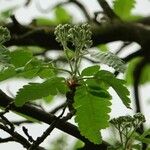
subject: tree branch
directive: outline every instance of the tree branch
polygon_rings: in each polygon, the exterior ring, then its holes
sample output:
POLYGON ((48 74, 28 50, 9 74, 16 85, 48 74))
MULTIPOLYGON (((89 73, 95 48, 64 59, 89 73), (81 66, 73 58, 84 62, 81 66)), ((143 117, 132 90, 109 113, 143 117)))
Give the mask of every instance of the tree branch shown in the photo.
MULTIPOLYGON (((119 41, 117 40, 132 42, 136 42, 140 44, 140 45, 144 43, 146 41, 150 42, 150 29, 146 27, 143 25, 135 23, 112 23, 106 24, 108 23, 105 24, 100 26, 100 25, 91 26, 91 29, 93 34, 92 36, 93 46, 96 46, 100 44, 104 44, 110 42, 119 41)), ((15 45, 20 46, 29 46, 34 45, 46 48, 47 49, 52 49, 59 50, 63 48, 56 42, 54 32, 55 27, 36 27, 36 28, 29 26, 20 26, 19 28, 12 23, 6 26, 10 31, 12 37, 11 40, 5 43, 5 46, 11 46, 15 45)))
MULTIPOLYGON (((25 104, 25 105, 21 107, 17 107, 13 104, 12 103, 10 110, 15 111, 13 112, 18 112, 31 117, 48 124, 50 125, 56 118, 57 117, 53 115, 45 112, 35 107, 28 104, 25 104)), ((98 145, 96 145, 90 142, 89 140, 82 136, 76 126, 73 125, 67 122, 62 121, 64 120, 59 119, 58 122, 55 127, 59 129, 64 132, 68 133, 68 134, 73 136, 82 141, 86 144, 84 145, 92 145, 93 147, 103 148, 101 149, 106 150, 108 145, 108 143, 104 142, 102 144, 98 145)), ((0 92, 0 106, 5 108, 12 100, 11 98, 10 98, 1 91, 0 92)), ((94 149, 97 150, 96 148, 94 149)))
POLYGON ((97 0, 100 5, 104 11, 104 12, 110 19, 115 20, 113 19, 120 20, 120 19, 114 12, 109 5, 106 0, 97 0))
POLYGON ((0 138, 0 143, 5 143, 14 141, 13 137, 9 137, 5 138, 0 138))

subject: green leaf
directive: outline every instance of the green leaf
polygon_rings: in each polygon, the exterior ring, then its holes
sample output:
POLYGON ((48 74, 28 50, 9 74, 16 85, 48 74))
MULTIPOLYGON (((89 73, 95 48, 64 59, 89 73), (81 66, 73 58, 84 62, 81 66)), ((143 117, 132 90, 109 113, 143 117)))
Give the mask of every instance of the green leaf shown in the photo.
POLYGON ((101 80, 93 78, 94 79, 88 79, 85 81, 84 81, 88 86, 94 88, 92 87, 97 88, 99 89, 99 88, 107 90, 109 87, 109 85, 105 82, 101 80))
POLYGON ((69 23, 73 20, 72 19, 71 15, 66 11, 67 10, 62 7, 59 6, 55 8, 55 12, 56 22, 57 20, 58 24, 60 23, 64 24, 65 23, 69 23))
MULTIPOLYGON (((133 59, 129 62, 125 76, 126 80, 128 85, 133 85, 134 81, 134 78, 133 73, 136 67, 136 65, 143 59, 140 57, 138 57, 133 59)), ((145 67, 144 65, 141 75, 139 84, 140 83, 141 84, 146 84, 144 83, 150 82, 150 72, 149 74, 150 70, 150 66, 148 63, 145 67)))
POLYGON ((108 52, 109 50, 108 46, 105 44, 101 44, 97 46, 98 49, 103 52, 108 52))
POLYGON ((63 94, 67 91, 67 88, 64 78, 58 77, 54 77, 50 79, 45 81, 46 82, 40 83, 29 83, 28 85, 22 86, 24 87, 18 90, 20 91, 18 91, 16 96, 15 103, 17 106, 21 106, 27 102, 33 100, 40 99, 44 97, 47 97, 49 95, 57 95, 58 91, 59 92, 63 94))
POLYGON ((82 76, 91 76, 98 72, 100 68, 100 66, 98 65, 93 65, 95 66, 91 66, 84 69, 81 73, 82 76))
POLYGON ((134 0, 114 0, 113 3, 113 9, 116 14, 120 17, 122 18, 120 19, 126 20, 131 16, 131 12, 134 7, 136 3, 136 1, 134 0))
POLYGON ((51 103, 54 98, 54 96, 52 95, 48 95, 47 97, 43 97, 43 100, 47 103, 51 103))
POLYGON ((35 22, 37 26, 45 26, 56 25, 56 21, 51 19, 42 17, 39 17, 35 19, 35 22))
POLYGON ((12 14, 13 16, 13 12, 19 7, 17 6, 12 6, 0 12, 0 16, 4 18, 4 19, 8 19, 12 14))
POLYGON ((16 67, 21 67, 25 65, 28 61, 32 59, 32 53, 28 51, 24 50, 20 49, 22 50, 17 50, 10 53, 10 62, 16 67))
POLYGON ((108 113, 110 112, 110 108, 109 107, 111 104, 110 100, 106 98, 102 98, 101 96, 95 96, 89 92, 88 87, 82 86, 78 88, 75 94, 74 101, 75 99, 74 106, 76 110, 76 114, 75 121, 78 123, 79 129, 82 135, 89 139, 92 142, 96 144, 100 144, 102 141, 100 131, 102 129, 104 129, 109 126, 109 117, 108 113))
POLYGON ((5 67, 8 66, 9 66, 10 56, 9 58, 9 53, 10 53, 8 49, 7 48, 0 44, 0 61, 1 65, 5 67))
POLYGON ((19 73, 17 74, 19 77, 30 78, 28 79, 35 77, 37 77, 39 72, 43 71, 41 69, 43 66, 43 61, 36 58, 34 58, 30 60, 24 67, 24 68, 17 71, 19 73))
POLYGON ((103 70, 99 71, 95 76, 95 78, 101 80, 105 82, 113 88, 121 99, 125 106, 129 108, 130 108, 130 102, 131 102, 128 96, 129 96, 129 92, 127 88, 124 86, 125 82, 124 80, 119 79, 115 78, 115 77, 111 72, 103 70))
POLYGON ((51 78, 51 77, 55 75, 54 70, 53 68, 52 70, 52 65, 50 63, 46 63, 43 61, 36 58, 34 58, 32 59, 26 63, 24 67, 20 68, 17 68, 16 73, 17 71, 17 76, 20 77, 28 78, 28 79, 39 76, 40 78, 45 79, 51 78))
POLYGON ((10 39, 10 33, 7 28, 5 28, 1 26, 0 27, 0 44, 2 44, 10 39))
POLYGON ((40 72, 39 70, 38 76, 39 74, 39 77, 44 79, 45 78, 49 78, 55 75, 53 69, 49 68, 42 68, 40 72))
POLYGON ((95 51, 89 51, 89 52, 92 57, 93 58, 97 59, 100 63, 105 64, 113 68, 117 71, 124 73, 124 72, 126 69, 125 63, 116 55, 110 52, 106 52, 98 51, 99 52, 95 51))
POLYGON ((0 81, 3 81, 10 78, 15 76, 16 74, 15 68, 14 67, 10 67, 6 69, 5 69, 0 72, 0 81))

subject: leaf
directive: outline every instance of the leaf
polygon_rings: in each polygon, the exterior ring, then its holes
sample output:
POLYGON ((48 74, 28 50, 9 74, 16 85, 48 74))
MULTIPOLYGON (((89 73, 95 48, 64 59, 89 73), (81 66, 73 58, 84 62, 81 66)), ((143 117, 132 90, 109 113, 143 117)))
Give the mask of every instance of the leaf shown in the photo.
POLYGON ((39 17, 35 19, 35 22, 37 26, 45 26, 56 25, 56 21, 52 20, 48 18, 40 17, 39 17))
POLYGON ((17 106, 21 106, 27 102, 33 100, 40 99, 44 97, 47 97, 49 95, 55 95, 59 92, 63 94, 67 91, 67 87, 65 82, 64 79, 65 78, 58 77, 54 77, 50 79, 45 81, 46 82, 40 83, 29 83, 28 85, 22 86, 24 87, 18 90, 20 91, 18 91, 16 96, 15 103, 17 106))
POLYGON ((100 66, 98 65, 93 65, 95 66, 91 66, 84 69, 81 73, 82 76, 91 76, 98 72, 100 68, 100 66))
POLYGON ((9 54, 9 50, 7 48, 0 44, 0 61, 1 65, 5 67, 5 66, 9 66, 9 61, 10 59, 9 54))
POLYGON ((14 67, 11 67, 7 68, 1 71, 0 74, 0 81, 3 81, 10 78, 10 77, 14 77, 16 75, 15 68, 14 67))
POLYGON ((24 67, 20 68, 18 68, 16 69, 17 75, 18 77, 22 77, 30 79, 31 78, 39 76, 40 78, 45 79, 51 78, 51 77, 55 75, 54 70, 53 68, 52 70, 52 65, 50 63, 46 63, 43 61, 39 59, 35 58, 32 59, 26 63, 24 67))
POLYGON ((108 107, 112 104, 111 103, 109 100, 109 99, 96 96, 92 95, 85 86, 83 86, 78 88, 75 94, 74 101, 75 99, 74 106, 76 110, 76 114, 75 121, 78 123, 79 129, 82 135, 89 139, 92 142, 96 144, 100 144, 102 141, 100 131, 102 129, 104 129, 109 126, 109 117, 108 113, 110 112, 110 108, 108 107))
POLYGON ((48 103, 46 104, 53 102, 51 101, 55 98, 54 97, 53 95, 48 95, 48 96, 43 98, 44 102, 48 103))
MULTIPOLYGON (((140 57, 138 57, 133 59, 129 62, 125 76, 127 83, 127 85, 133 85, 134 81, 134 77, 133 74, 134 70, 136 67, 136 65, 143 59, 140 57)), ((143 67, 140 79, 140 83, 139 81, 140 84, 144 84, 148 82, 150 82, 150 72, 149 74, 150 70, 150 66, 148 63, 147 65, 143 67)))
POLYGON ((42 71, 41 69, 43 66, 43 61, 36 58, 34 58, 30 60, 24 67, 24 68, 17 71, 19 73, 17 74, 19 77, 30 78, 28 79, 35 77, 36 77, 40 74, 37 74, 42 71))
POLYGON ((124 104, 127 108, 130 108, 130 104, 131 102, 128 96, 129 96, 129 92, 127 88, 124 86, 125 82, 124 80, 119 79, 115 78, 115 77, 111 72, 103 70, 99 71, 95 76, 95 78, 101 80, 105 82, 113 88, 121 99, 124 104))
POLYGON ((7 28, 5 28, 1 26, 0 27, 0 44, 2 44, 10 39, 10 33, 7 28))
POLYGON ((46 78, 48 79, 49 78, 55 75, 53 69, 49 68, 42 68, 40 72, 39 70, 38 76, 39 74, 39 77, 43 79, 46 78))
POLYGON ((107 64, 109 66, 113 68, 117 71, 124 73, 124 72, 126 69, 125 63, 116 55, 110 52, 106 52, 98 51, 100 52, 94 51, 89 51, 90 55, 94 58, 98 60, 99 62, 103 64, 107 64))
POLYGON ((24 50, 20 49, 22 50, 17 50, 10 53, 10 62, 16 67, 21 67, 25 65, 28 61, 32 59, 32 53, 28 51, 24 50))
POLYGON ((134 7, 135 7, 136 1, 134 0, 114 0, 113 3, 113 9, 116 14, 120 17, 122 18, 120 19, 126 20, 131 16, 131 12, 134 7))
POLYGON ((19 7, 17 6, 12 6, 0 12, 0 16, 4 18, 4 19, 8 19, 12 14, 13 16, 13 12, 19 7))
POLYGON ((67 10, 62 7, 59 6, 55 8, 55 12, 56 22, 57 20, 58 24, 60 23, 64 24, 65 23, 69 23, 73 20, 72 19, 71 15, 66 11, 67 10))
POLYGON ((109 51, 109 49, 107 45, 105 44, 101 44, 97 46, 97 47, 100 51, 105 52, 109 51))

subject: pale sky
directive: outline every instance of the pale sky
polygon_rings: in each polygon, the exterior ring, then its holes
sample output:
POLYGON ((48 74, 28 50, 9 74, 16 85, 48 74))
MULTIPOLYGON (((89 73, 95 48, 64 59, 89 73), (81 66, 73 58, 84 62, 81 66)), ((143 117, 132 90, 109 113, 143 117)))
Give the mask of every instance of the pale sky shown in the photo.
MULTIPOLYGON (((36 16, 43 16, 52 17, 52 14, 46 13, 47 14, 43 14, 37 11, 35 5, 34 6, 33 2, 29 8, 24 8, 22 7, 18 9, 15 13, 16 17, 20 22, 21 23, 28 23, 36 16)), ((128 109, 124 107, 121 101, 112 89, 111 91, 113 95, 111 117, 115 117, 128 114, 132 114, 133 112, 132 110, 128 110, 128 109)), ((145 115, 149 125, 150 125, 150 115, 149 111, 150 107, 150 97, 149 93, 150 89, 150 84, 149 86, 148 84, 141 87, 140 88, 140 96, 142 99, 142 109, 145 115)), ((136 10, 135 8, 134 13, 136 13, 146 15, 150 15, 150 1, 148 0, 137 0, 136 10)), ((16 85, 16 81, 7 82, 7 84, 2 82, 0 85, 0 88, 5 91, 9 88, 15 95, 16 92, 22 85, 27 83, 27 81, 22 80, 24 81, 18 81, 16 85)), ((28 129, 31 134, 35 139, 38 135, 39 137, 47 127, 47 125, 39 124, 35 124, 37 125, 25 125, 28 129)), ((21 6, 24 1, 25 0, 18 0, 20 1, 14 0, 0 0, 0 8, 1 10, 10 6, 17 6, 15 5, 21 6)), ((4 150, 2 149, 9 150, 9 149, 16 150, 24 150, 24 148, 19 144, 12 142, 13 143, 0 144, 0 150, 4 150)), ((85 4, 91 13, 96 10, 99 11, 99 8, 97 4, 96 0, 82 0, 85 4)), ((72 6, 66 8, 74 15, 74 11, 76 15, 75 20, 82 21, 84 21, 81 13, 77 12, 76 8, 72 6)), ((50 3, 54 4, 54 3, 59 0, 52 1, 48 0, 38 0, 38 2, 42 5, 43 9, 48 7, 50 3)), ((59 132, 56 128, 52 133, 52 135, 41 145, 47 145, 47 143, 53 139, 59 132)), ((112 51, 116 48, 119 43, 117 42, 109 45, 111 51, 112 51)), ((12 120, 19 119, 20 119, 20 117, 14 114, 9 115, 9 116, 12 120)), ((6 135, 7 137, 7 134, 6 134, 0 130, 0 137, 6 135)), ((133 99, 132 90, 134 89, 130 88, 129 87, 131 94, 131 99, 133 99)), ((133 45, 133 49, 135 49, 139 46, 135 45, 133 45)), ((62 103, 62 100, 56 102, 58 105, 61 101, 62 103)), ((18 132, 22 132, 20 128, 16 130, 20 131, 18 132)), ((108 134, 106 132, 105 136, 106 138, 108 134)), ((110 3, 113 0, 109 0, 110 3)), ((70 137, 69 135, 69 139, 70 141, 70 137)), ((49 109, 49 106, 45 106, 48 107, 49 109)))

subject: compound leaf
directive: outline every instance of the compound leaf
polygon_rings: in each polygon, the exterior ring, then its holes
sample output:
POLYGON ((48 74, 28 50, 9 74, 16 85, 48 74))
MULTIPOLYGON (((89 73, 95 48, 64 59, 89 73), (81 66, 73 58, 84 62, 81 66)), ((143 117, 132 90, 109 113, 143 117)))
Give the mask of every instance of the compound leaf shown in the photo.
POLYGON ((115 77, 111 72, 103 70, 100 71, 95 75, 96 79, 99 79, 105 82, 113 88, 121 99, 125 106, 129 108, 130 108, 130 100, 128 96, 129 96, 129 92, 127 88, 124 86, 125 82, 124 80, 119 79, 115 78, 115 77))
POLYGON ((98 144, 102 142, 100 131, 102 129, 104 129, 109 126, 109 117, 108 113, 110 112, 110 108, 109 107, 111 104, 110 99, 106 96, 108 98, 101 97, 99 92, 99 96, 91 94, 88 87, 84 86, 78 88, 75 95, 75 99, 74 106, 76 110, 76 114, 75 121, 78 123, 79 129, 82 135, 89 139, 92 142, 96 144, 98 144))
POLYGON ((16 96, 15 103, 17 106, 21 106, 25 103, 32 100, 40 99, 44 97, 47 97, 49 95, 56 95, 58 92, 64 94, 67 90, 67 86, 66 86, 64 78, 58 77, 54 77, 50 79, 49 79, 42 83, 30 83, 27 85, 23 86, 23 88, 22 88, 18 91, 16 96))
POLYGON ((99 65, 93 65, 95 66, 91 66, 84 69, 81 73, 82 76, 91 76, 95 74, 93 73, 97 73, 99 71, 100 67, 99 65))
POLYGON ((16 67, 21 67, 25 65, 28 61, 32 59, 32 53, 28 51, 24 50, 17 50, 10 53, 10 60, 12 64, 16 67))
POLYGON ((15 76, 16 74, 15 68, 14 67, 10 67, 8 68, 7 68, 1 71, 0 74, 0 81, 3 81, 10 78, 15 76))
POLYGON ((91 51, 91 53, 89 50, 89 52, 93 58, 97 59, 100 63, 105 64, 113 68, 117 71, 124 73, 124 72, 126 69, 125 63, 116 55, 110 52, 106 52, 98 51, 99 52, 95 51, 91 51))
POLYGON ((131 16, 131 12, 135 5, 136 1, 134 0, 114 0, 113 5, 114 12, 120 17, 124 20, 126 20, 131 16))

